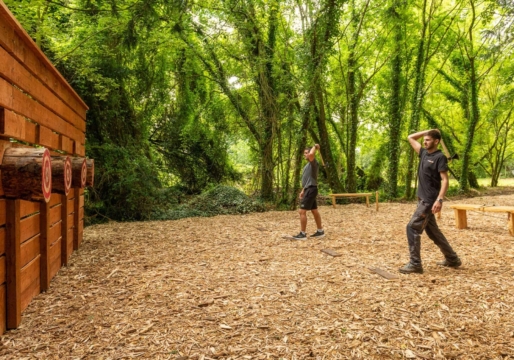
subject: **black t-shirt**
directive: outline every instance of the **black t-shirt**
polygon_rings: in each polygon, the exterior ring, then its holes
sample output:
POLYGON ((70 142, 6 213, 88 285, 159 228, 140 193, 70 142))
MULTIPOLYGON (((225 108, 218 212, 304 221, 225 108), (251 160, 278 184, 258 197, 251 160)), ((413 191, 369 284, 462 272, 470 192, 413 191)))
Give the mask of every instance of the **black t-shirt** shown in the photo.
POLYGON ((437 200, 441 187, 441 179, 440 172, 444 172, 448 171, 447 157, 439 150, 436 151, 430 154, 425 148, 421 148, 419 155, 420 161, 418 172, 418 184, 417 196, 421 199, 428 203, 433 203, 437 200))

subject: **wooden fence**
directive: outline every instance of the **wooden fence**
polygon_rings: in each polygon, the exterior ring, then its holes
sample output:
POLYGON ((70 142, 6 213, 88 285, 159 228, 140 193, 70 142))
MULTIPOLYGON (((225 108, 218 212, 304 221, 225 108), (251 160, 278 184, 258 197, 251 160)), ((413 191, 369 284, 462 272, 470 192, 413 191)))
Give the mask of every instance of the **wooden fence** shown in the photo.
POLYGON ((81 243, 83 231, 84 201, 84 186, 93 184, 93 160, 85 161, 85 124, 87 106, 46 57, 6 7, 4 3, 0 0, 0 236, 0 334, 9 329, 18 327, 21 321, 21 315, 35 296, 48 289, 51 280, 63 265, 67 265, 71 254, 81 243))

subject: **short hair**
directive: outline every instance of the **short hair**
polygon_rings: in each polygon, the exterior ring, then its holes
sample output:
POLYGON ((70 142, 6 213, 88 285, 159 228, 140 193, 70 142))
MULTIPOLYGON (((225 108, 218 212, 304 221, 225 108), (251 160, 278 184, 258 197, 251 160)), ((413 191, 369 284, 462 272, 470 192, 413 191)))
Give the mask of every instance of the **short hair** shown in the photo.
POLYGON ((430 137, 435 140, 441 140, 441 133, 439 131, 435 130, 430 130, 426 135, 430 137))
POLYGON ((305 147, 304 151, 311 151, 312 147, 305 147))

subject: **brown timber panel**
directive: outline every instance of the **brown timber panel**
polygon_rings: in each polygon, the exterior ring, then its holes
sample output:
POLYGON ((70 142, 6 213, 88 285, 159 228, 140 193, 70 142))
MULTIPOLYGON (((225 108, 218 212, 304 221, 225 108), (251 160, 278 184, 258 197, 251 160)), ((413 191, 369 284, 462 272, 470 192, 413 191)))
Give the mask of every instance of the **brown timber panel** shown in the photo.
POLYGON ((6 257, 7 256, 3 255, 1 256, 0 257, 0 284, 4 284, 6 281, 6 257))
POLYGON ((20 289, 21 293, 21 312, 23 312, 27 307, 32 299, 40 293, 40 256, 38 256, 31 261, 31 262, 21 269, 20 273, 21 279, 20 289))
POLYGON ((37 235, 24 242, 20 246, 21 259, 20 263, 21 267, 25 266, 36 257, 40 255, 40 236, 38 233, 37 235))
POLYGON ((73 249, 74 239, 74 229, 73 227, 69 229, 68 230, 68 239, 67 249, 68 251, 67 256, 69 260, 69 258, 73 252, 74 248, 73 249))
POLYGON ((37 77, 75 111, 83 119, 87 118, 85 114, 87 107, 83 102, 46 57, 37 47, 31 38, 12 15, 4 4, 0 2, 0 45, 11 54, 19 61, 33 74, 37 77))
POLYGON ((52 193, 49 203, 48 203, 50 207, 52 207, 56 205, 61 203, 61 195, 54 193, 52 193))
POLYGON ((49 279, 52 279, 57 273, 61 267, 62 264, 61 259, 61 243, 62 239, 60 236, 59 239, 52 245, 51 246, 49 250, 49 279))
POLYGON ((5 227, 0 227, 0 255, 5 254, 6 248, 5 240, 6 238, 6 231, 5 227))
POLYGON ((80 143, 80 141, 76 141, 75 139, 74 144, 74 154, 81 156, 85 156, 85 147, 83 143, 80 143))
POLYGON ((27 142, 32 143, 36 143, 36 124, 28 121, 23 117, 11 111, 6 109, 0 108, 0 134, 4 136, 9 138, 13 138, 27 142))
POLYGON ((52 225, 56 223, 61 220, 61 204, 57 205, 50 208, 49 220, 49 224, 52 225))
POLYGON ((50 228, 48 232, 48 238, 49 244, 53 244, 62 236, 61 233, 62 221, 58 221, 57 223, 53 224, 50 228))
POLYGON ((59 149, 68 153, 73 153, 74 145, 74 141, 71 139, 63 135, 60 135, 59 138, 59 149))
POLYGON ((60 150, 59 147, 59 136, 61 136, 50 129, 44 126, 39 125, 37 128, 37 143, 44 146, 54 150, 60 150))
POLYGON ((20 200, 20 217, 23 218, 29 215, 39 212, 40 208, 40 204, 37 202, 33 202, 20 200))
POLYGON ((0 46, 0 76, 7 80, 21 89, 25 92, 30 94, 35 99, 79 129, 85 132, 85 121, 67 105, 46 87, 40 80, 35 77, 21 64, 0 46))
POLYGON ((19 225, 20 227, 20 243, 22 243, 26 240, 34 236, 40 232, 40 214, 36 214, 25 218, 21 220, 19 225))
POLYGON ((0 334, 1 334, 5 333, 6 329, 6 318, 7 318, 6 314, 7 310, 6 302, 6 286, 7 285, 4 284, 0 285, 0 334))
POLYGON ((0 107, 6 108, 26 117, 40 125, 45 126, 73 139, 84 144, 85 140, 85 134, 83 132, 59 117, 55 114, 39 103, 8 83, 5 79, 0 78, 0 107))
MULTIPOLYGON (((0 226, 4 225, 6 222, 6 203, 5 199, 0 199, 0 226)), ((1 170, 0 173, 1 175, 1 170)))

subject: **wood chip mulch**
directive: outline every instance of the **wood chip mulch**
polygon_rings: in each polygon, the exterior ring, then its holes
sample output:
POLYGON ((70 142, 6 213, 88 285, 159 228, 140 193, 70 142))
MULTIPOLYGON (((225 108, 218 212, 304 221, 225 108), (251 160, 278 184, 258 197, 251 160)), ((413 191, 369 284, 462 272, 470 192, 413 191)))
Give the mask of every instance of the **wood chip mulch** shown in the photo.
MULTIPOLYGON (((3 334, 0 343, 0 358, 12 359, 305 359, 514 359, 514 238, 508 234, 507 214, 487 214, 468 212, 468 230, 455 229, 454 215, 447 202, 438 224, 464 262, 460 269, 440 268, 435 263, 443 258, 437 247, 424 235, 421 241, 425 274, 402 275, 396 270, 409 260, 405 227, 415 208, 415 203, 381 203, 379 212, 362 204, 322 206, 320 210, 327 235, 324 239, 301 241, 284 240, 282 236, 298 233, 299 215, 293 211, 157 222, 113 223, 86 227, 81 248, 72 255, 70 266, 61 269, 52 281, 49 291, 38 295, 23 314, 21 327, 3 334), (322 249, 329 249, 337 256, 332 256, 322 249), (392 275, 389 280, 379 272, 392 275)), ((477 197, 453 202, 492 205, 514 205, 514 195, 477 197)), ((308 232, 315 232, 315 222, 309 214, 308 232)))

